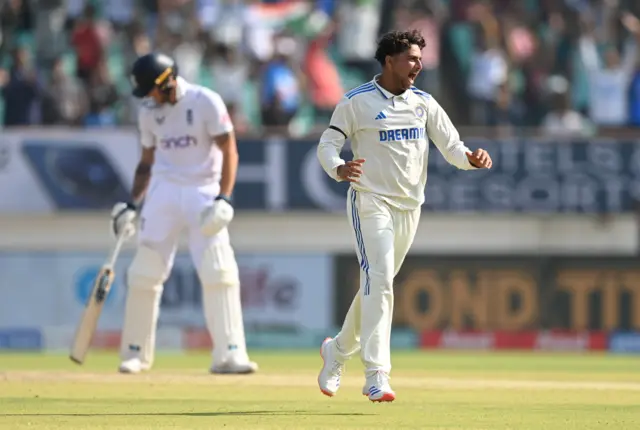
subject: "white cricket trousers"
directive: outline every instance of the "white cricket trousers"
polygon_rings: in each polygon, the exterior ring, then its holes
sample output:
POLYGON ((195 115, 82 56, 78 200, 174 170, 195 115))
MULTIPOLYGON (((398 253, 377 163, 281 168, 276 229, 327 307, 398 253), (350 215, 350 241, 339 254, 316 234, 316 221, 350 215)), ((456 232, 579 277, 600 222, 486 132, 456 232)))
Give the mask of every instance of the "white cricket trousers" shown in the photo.
POLYGON ((350 307, 340 332, 336 337, 337 350, 344 360, 348 359, 360 350, 362 360, 367 376, 381 370, 389 374, 391 369, 390 348, 390 340, 394 301, 393 282, 413 242, 420 217, 420 209, 405 211, 397 209, 372 194, 359 192, 350 187, 348 194, 347 213, 354 234, 356 251, 360 266, 360 287, 350 307))

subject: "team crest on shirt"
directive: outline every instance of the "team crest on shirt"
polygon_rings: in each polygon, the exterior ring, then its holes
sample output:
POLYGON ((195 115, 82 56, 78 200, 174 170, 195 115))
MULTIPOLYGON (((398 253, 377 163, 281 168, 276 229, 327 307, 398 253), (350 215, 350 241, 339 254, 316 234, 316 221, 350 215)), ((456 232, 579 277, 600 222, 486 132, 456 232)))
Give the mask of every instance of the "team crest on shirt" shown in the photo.
POLYGON ((193 114, 191 109, 188 109, 186 113, 186 118, 188 125, 192 125, 193 121, 193 114))
POLYGON ((164 123, 165 117, 163 116, 155 116, 155 120, 158 125, 162 125, 164 123))
POLYGON ((422 106, 418 106, 415 111, 416 116, 419 118, 423 118, 424 114, 425 114, 425 110, 422 106))

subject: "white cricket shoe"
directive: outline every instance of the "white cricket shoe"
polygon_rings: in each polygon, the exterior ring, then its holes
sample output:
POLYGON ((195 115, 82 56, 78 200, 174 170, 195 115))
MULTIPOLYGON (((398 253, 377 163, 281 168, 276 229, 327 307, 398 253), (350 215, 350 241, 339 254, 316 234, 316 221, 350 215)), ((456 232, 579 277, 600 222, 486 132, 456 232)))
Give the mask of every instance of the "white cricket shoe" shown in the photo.
POLYGON ((119 367, 119 372, 125 374, 136 374, 146 370, 148 370, 148 366, 144 365, 139 358, 135 357, 122 361, 119 367))
POLYGON ((389 382, 389 375, 381 371, 377 371, 376 373, 368 377, 367 377, 365 385, 363 388, 363 395, 367 395, 370 401, 375 402, 391 402, 395 400, 395 393, 391 388, 389 382))
POLYGON ((257 362, 250 361, 240 362, 234 359, 230 359, 226 361, 221 363, 214 363, 210 368, 210 373, 215 374, 251 374, 257 372, 258 368, 257 362))
POLYGON ((321 392, 327 396, 331 397, 335 395, 339 389, 341 376, 344 370, 345 366, 344 362, 338 359, 337 350, 336 352, 337 347, 333 338, 328 337, 323 342, 320 349, 320 354, 323 361, 323 366, 318 377, 318 384, 321 392))

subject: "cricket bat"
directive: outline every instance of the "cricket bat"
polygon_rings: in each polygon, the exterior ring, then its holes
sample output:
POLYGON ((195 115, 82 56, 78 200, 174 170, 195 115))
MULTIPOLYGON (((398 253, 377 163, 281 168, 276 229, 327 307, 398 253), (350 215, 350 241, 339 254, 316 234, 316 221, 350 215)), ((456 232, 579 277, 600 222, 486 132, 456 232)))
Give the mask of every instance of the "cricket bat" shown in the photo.
POLYGON ((86 355, 89 349, 106 299, 114 279, 114 265, 125 239, 124 234, 119 234, 112 248, 109 256, 101 268, 94 282, 91 294, 88 299, 83 313, 75 334, 70 354, 70 359, 74 362, 80 365, 84 362, 86 355))

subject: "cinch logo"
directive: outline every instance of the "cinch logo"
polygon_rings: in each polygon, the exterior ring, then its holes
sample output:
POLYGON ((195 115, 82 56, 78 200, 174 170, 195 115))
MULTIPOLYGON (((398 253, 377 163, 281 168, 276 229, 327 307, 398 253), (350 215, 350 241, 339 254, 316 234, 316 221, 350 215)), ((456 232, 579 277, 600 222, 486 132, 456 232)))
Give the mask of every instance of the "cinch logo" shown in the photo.
POLYGON ((185 136, 170 138, 161 139, 160 143, 163 149, 171 149, 178 148, 176 149, 186 148, 192 146, 197 146, 197 140, 194 136, 185 136))
POLYGON ((414 127, 412 128, 408 128, 392 130, 379 130, 379 136, 380 142, 410 140, 425 139, 425 127, 414 127))

